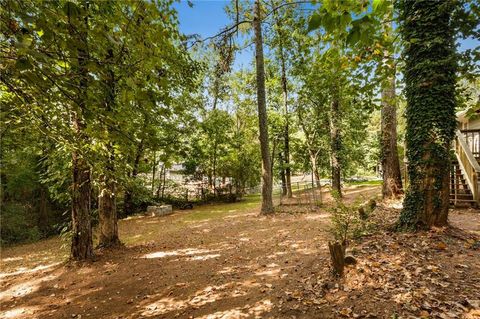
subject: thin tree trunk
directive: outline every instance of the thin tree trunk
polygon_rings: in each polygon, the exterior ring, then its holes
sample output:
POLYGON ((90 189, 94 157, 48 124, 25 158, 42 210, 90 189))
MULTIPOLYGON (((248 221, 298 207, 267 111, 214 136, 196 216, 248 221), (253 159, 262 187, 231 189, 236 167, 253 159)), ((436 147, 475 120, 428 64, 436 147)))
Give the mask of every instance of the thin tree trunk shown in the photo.
POLYGON ((314 152, 310 152, 310 161, 312 166, 312 170, 314 174, 315 182, 316 185, 319 189, 320 187, 320 181, 318 169, 317 164, 317 159, 315 154, 312 153, 314 152))
POLYGON ((156 197, 158 198, 160 197, 160 193, 163 185, 163 178, 165 167, 165 163, 163 163, 161 167, 161 168, 159 176, 159 184, 156 193, 156 197))
POLYGON ((273 180, 274 163, 275 156, 277 145, 277 139, 275 138, 274 137, 273 142, 272 149, 270 158, 271 160, 270 170, 270 174, 271 174, 273 180))
MULTIPOLYGON (((90 168, 84 157, 76 149, 72 153, 72 168, 73 172, 72 181, 72 232, 71 257, 75 260, 83 260, 90 259, 93 255, 93 248, 92 231, 90 215, 91 211, 91 180, 90 168)), ((87 48, 88 17, 86 14, 83 20, 85 30, 82 31, 77 29, 71 20, 76 18, 69 16, 70 35, 75 41, 78 65, 79 91, 77 103, 80 110, 72 112, 72 121, 73 129, 78 139, 80 144, 86 143, 85 129, 85 125, 82 120, 81 111, 87 107, 88 81, 88 70, 87 65, 89 58, 87 48)), ((88 2, 84 2, 84 9, 88 13, 88 2)))
POLYGON ((272 190, 272 185, 271 162, 269 150, 268 125, 266 106, 265 76, 262 33, 261 26, 261 13, 260 0, 255 0, 253 25, 255 36, 256 77, 257 91, 257 100, 259 123, 259 136, 262 161, 262 197, 261 214, 268 214, 273 213, 272 190))
POLYGON ((290 198, 292 197, 291 177, 290 158, 289 137, 289 123, 288 100, 288 88, 286 72, 286 65, 284 48, 283 43, 283 33, 281 27, 280 22, 277 16, 276 11, 274 11, 275 22, 279 33, 279 53, 281 69, 281 82, 283 99, 284 107, 285 125, 284 130, 284 157, 285 167, 286 193, 287 197, 290 198))
POLYGON ((282 196, 286 196, 287 194, 287 187, 286 180, 285 171, 283 167, 284 163, 283 164, 284 157, 282 153, 280 152, 278 157, 280 166, 280 175, 282 186, 282 196))
POLYGON ((161 197, 163 201, 165 188, 166 178, 166 168, 164 165, 163 175, 162 188, 161 193, 161 197))
POLYGON ((398 157, 397 144, 397 130, 395 92, 395 81, 394 70, 393 73, 389 78, 389 83, 384 88, 382 92, 381 130, 382 138, 382 157, 383 181, 382 194, 384 198, 395 198, 403 193, 399 159, 398 157))
MULTIPOLYGON (((137 147, 135 159, 133 165, 132 171, 130 176, 132 181, 135 179, 138 174, 138 172, 141 156, 142 158, 144 140, 142 139, 138 145, 137 147)), ((125 191, 124 200, 124 215, 126 216, 130 213, 132 213, 133 207, 133 191, 131 186, 127 186, 125 191)))
POLYGON ((341 168, 340 159, 341 141, 339 125, 339 101, 338 97, 334 95, 334 98, 331 104, 330 126, 331 142, 331 167, 332 189, 337 192, 340 197, 342 196, 341 189, 341 168))
POLYGON ((216 171, 217 153, 217 149, 218 147, 216 139, 214 145, 213 162, 213 190, 215 196, 216 194, 216 171))
POLYGON ((152 176, 152 180, 151 191, 153 195, 155 188, 155 183, 156 169, 157 165, 156 156, 156 152, 154 151, 153 159, 152 176))

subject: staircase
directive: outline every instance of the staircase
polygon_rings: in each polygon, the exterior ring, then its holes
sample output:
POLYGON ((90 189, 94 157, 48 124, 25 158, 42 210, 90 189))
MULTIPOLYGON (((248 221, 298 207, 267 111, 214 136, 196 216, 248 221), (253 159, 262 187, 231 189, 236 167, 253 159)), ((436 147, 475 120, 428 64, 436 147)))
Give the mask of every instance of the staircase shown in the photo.
POLYGON ((459 165, 458 160, 454 160, 452 163, 452 169, 450 183, 450 203, 456 207, 461 206, 476 206, 477 202, 474 198, 471 190, 465 178, 459 165))
POLYGON ((456 158, 452 163, 452 168, 450 184, 450 203, 456 206, 469 206, 478 207, 480 204, 480 166, 477 158, 480 148, 476 144, 480 143, 480 138, 472 138, 468 135, 472 132, 461 131, 457 131, 455 139, 454 147, 456 158))

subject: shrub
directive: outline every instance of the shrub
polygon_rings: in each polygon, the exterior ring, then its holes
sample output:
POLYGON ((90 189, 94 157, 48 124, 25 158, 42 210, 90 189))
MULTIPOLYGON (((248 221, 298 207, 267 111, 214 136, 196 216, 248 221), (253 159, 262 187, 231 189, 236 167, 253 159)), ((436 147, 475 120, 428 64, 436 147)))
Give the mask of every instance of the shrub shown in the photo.
POLYGON ((32 217, 31 209, 26 205, 9 203, 2 205, 0 220, 1 226, 1 244, 6 245, 23 242, 35 241, 41 238, 42 236, 40 231, 36 224, 36 222, 32 217))

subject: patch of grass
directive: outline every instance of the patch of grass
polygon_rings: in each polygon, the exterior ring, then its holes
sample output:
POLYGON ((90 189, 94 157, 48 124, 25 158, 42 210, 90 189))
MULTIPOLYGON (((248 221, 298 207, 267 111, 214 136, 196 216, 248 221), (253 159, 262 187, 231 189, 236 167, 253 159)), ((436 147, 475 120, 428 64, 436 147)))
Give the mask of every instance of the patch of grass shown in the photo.
POLYGON ((186 222, 198 221, 221 218, 229 215, 243 213, 249 211, 258 207, 262 197, 258 194, 254 194, 245 196, 241 201, 233 203, 223 203, 200 206, 190 211, 183 216, 182 220, 186 222))
POLYGON ((380 185, 382 184, 382 180, 370 180, 366 181, 353 181, 347 182, 344 184, 349 185, 380 185))

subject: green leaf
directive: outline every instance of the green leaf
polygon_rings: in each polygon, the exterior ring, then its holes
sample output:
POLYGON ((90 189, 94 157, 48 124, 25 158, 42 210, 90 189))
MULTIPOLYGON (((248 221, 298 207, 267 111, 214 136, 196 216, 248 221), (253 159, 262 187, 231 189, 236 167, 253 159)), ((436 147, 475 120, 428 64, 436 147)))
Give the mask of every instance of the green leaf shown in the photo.
POLYGON ((66 15, 69 16, 73 17, 78 16, 80 12, 80 8, 74 3, 69 1, 67 1, 64 6, 63 9, 66 15))
POLYGON ((372 7, 374 12, 376 12, 380 9, 383 8, 385 0, 373 0, 372 7))
POLYGON ((310 18, 308 23, 308 27, 307 32, 310 32, 319 28, 322 22, 321 16, 319 14, 315 13, 310 18))
POLYGON ((17 59, 15 66, 17 70, 22 71, 32 68, 30 67, 32 66, 29 60, 26 56, 22 56, 17 59))
POLYGON ((360 31, 357 27, 353 27, 350 31, 347 37, 347 44, 352 46, 356 44, 360 39, 360 31))

